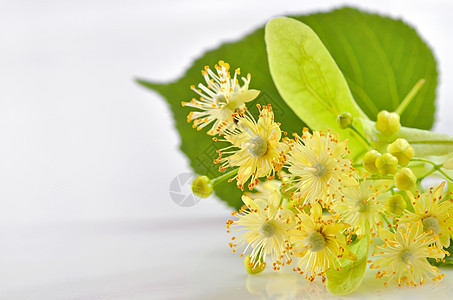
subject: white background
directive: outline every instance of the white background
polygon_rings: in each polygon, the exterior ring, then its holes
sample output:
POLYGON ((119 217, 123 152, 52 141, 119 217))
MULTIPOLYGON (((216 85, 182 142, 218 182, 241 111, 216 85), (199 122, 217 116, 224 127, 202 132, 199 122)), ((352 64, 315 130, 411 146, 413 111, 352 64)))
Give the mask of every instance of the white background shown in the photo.
POLYGON ((178 151, 179 141, 169 109, 161 98, 134 83, 134 77, 138 76, 160 81, 169 81, 178 78, 190 64, 206 50, 216 48, 221 42, 236 40, 275 16, 322 11, 348 4, 402 19, 414 26, 432 48, 438 60, 439 82, 435 131, 453 134, 452 106, 453 86, 453 42, 451 37, 453 1, 181 1, 96 0, 88 1, 2 1, 0 7, 0 298, 15 299, 123 299, 160 297, 170 298, 210 296, 204 282, 211 279, 211 293, 231 286, 199 273, 200 269, 228 279, 233 289, 243 296, 244 289, 240 257, 229 254, 224 239, 223 223, 230 210, 214 197, 191 208, 180 208, 169 199, 168 184, 178 174, 190 171, 187 159, 178 151), (220 255, 219 265, 229 268, 236 263, 234 271, 224 270, 221 276, 211 261, 220 255))

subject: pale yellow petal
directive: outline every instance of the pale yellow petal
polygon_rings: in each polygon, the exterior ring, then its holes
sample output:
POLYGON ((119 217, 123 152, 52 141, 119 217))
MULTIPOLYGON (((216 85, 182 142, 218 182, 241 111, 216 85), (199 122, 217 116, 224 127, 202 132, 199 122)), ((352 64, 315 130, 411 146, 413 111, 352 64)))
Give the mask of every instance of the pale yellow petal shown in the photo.
POLYGON ((268 200, 270 205, 274 207, 278 207, 280 205, 281 197, 280 193, 276 190, 273 190, 272 193, 271 192, 268 200))
POLYGON ((239 94, 235 95, 229 99, 229 101, 228 105, 235 108, 239 106, 244 103, 249 102, 255 99, 260 93, 260 91, 259 90, 249 89, 251 90, 247 90, 239 94))
POLYGON ((388 230, 383 228, 378 228, 378 236, 383 240, 392 240, 394 238, 392 233, 388 230))
POLYGON ((299 257, 304 257, 306 254, 308 250, 305 250, 301 251, 296 251, 294 254, 294 256, 299 257))
POLYGON ((327 228, 326 229, 326 233, 329 234, 334 234, 339 233, 343 231, 347 228, 351 226, 350 225, 342 222, 338 223, 333 224, 327 228))
POLYGON ((347 141, 344 141, 337 144, 336 145, 333 152, 333 156, 337 157, 338 156, 343 155, 347 150, 347 141))
POLYGON ((442 167, 446 169, 452 170, 453 168, 453 157, 451 158, 450 158, 444 163, 442 167))
POLYGON ((310 210, 312 216, 313 216, 317 218, 321 217, 322 215, 322 209, 319 203, 314 203, 316 204, 313 204, 310 210))
POLYGON ((249 208, 254 209, 259 209, 259 207, 255 204, 254 200, 247 196, 243 195, 242 198, 243 203, 249 208))
POLYGON ((344 250, 343 257, 350 260, 354 261, 357 260, 357 256, 347 248, 345 246, 344 250))
POLYGON ((423 233, 423 223, 421 221, 417 221, 412 227, 413 228, 410 235, 411 238, 416 238, 414 237, 418 236, 423 233))
POLYGON ((342 174, 340 175, 341 181, 341 183, 346 186, 356 187, 359 186, 359 182, 353 177, 346 174, 342 174))
POLYGON ((438 199, 441 195, 445 186, 446 181, 443 181, 435 190, 433 194, 433 199, 438 199))
POLYGON ((240 184, 244 184, 252 174, 253 170, 251 166, 246 166, 242 165, 239 169, 238 171, 237 178, 237 182, 240 184))
POLYGON ((382 192, 388 189, 393 184, 393 180, 387 179, 383 180, 379 180, 374 183, 373 186, 377 191, 378 192, 382 192))
POLYGON ((449 234, 445 232, 441 235, 439 235, 439 240, 443 247, 448 248, 450 244, 450 238, 449 234))

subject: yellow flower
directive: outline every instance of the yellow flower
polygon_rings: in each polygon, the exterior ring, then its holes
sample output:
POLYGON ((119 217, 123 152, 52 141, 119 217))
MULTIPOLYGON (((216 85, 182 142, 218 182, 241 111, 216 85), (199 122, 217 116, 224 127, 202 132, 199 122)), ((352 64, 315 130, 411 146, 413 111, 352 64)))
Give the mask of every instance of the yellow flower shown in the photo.
POLYGON ((335 223, 334 216, 322 216, 322 210, 320 204, 316 203, 311 207, 310 214, 301 211, 296 216, 298 223, 296 229, 290 231, 294 255, 301 258, 294 269, 292 270, 301 274, 306 273, 305 278, 310 281, 314 280, 315 276, 322 276, 325 281, 324 273, 329 269, 335 266, 337 268, 342 267, 339 259, 343 257, 351 259, 356 259, 354 254, 350 253, 345 246, 346 242, 344 236, 340 233, 350 225, 343 223, 335 223))
POLYGON ((338 200, 334 201, 333 210, 338 213, 339 213, 341 220, 351 225, 351 231, 361 237, 369 233, 370 231, 376 233, 377 227, 382 224, 380 215, 385 209, 385 205, 381 203, 382 201, 382 194, 388 187, 387 185, 383 184, 373 186, 364 179, 359 187, 349 187, 344 189, 344 195, 338 200))
POLYGON ((219 60, 219 65, 215 65, 216 75, 207 65, 202 73, 206 82, 206 86, 200 83, 197 90, 194 85, 190 88, 200 95, 200 99, 193 99, 189 102, 182 102, 182 105, 196 108, 201 111, 191 112, 187 118, 188 122, 193 122, 193 127, 200 130, 209 124, 214 122, 211 128, 208 132, 209 135, 215 135, 221 131, 221 127, 230 126, 234 125, 232 115, 236 110, 244 107, 244 103, 254 100, 259 95, 260 91, 248 88, 251 77, 248 73, 247 78, 241 77, 244 83, 241 87, 236 76, 241 72, 237 68, 232 79, 229 70, 229 64, 219 60))
POLYGON ((331 205, 332 200, 339 196, 343 186, 355 186, 359 183, 353 178, 353 169, 351 160, 343 158, 349 153, 346 146, 348 141, 338 142, 337 137, 329 132, 325 134, 318 132, 309 133, 307 128, 305 128, 301 139, 297 135, 295 141, 292 145, 287 160, 289 173, 282 176, 293 178, 284 184, 295 188, 294 198, 303 199, 304 204, 319 202, 328 207, 331 205))
POLYGON ((431 266, 427 260, 427 257, 438 259, 442 259, 447 252, 437 247, 434 238, 423 231, 423 224, 419 221, 411 224, 401 224, 397 227, 396 234, 392 233, 388 230, 383 228, 378 228, 378 236, 386 242, 381 246, 376 246, 373 256, 378 257, 370 266, 371 269, 382 269, 376 274, 376 278, 381 278, 386 277, 387 281, 383 284, 387 285, 389 281, 395 278, 399 286, 403 283, 414 286, 424 283, 426 278, 432 278, 432 280, 441 280, 444 275, 439 273, 439 270, 435 267, 431 266))
POLYGON ((244 193, 252 199, 259 198, 267 199, 269 195, 276 191, 280 194, 281 182, 277 180, 266 180, 268 181, 261 182, 253 188, 256 190, 256 193, 248 192, 244 193))
POLYGON ((407 192, 408 195, 414 207, 414 213, 406 210, 403 216, 397 220, 401 223, 411 223, 421 221, 425 232, 433 235, 434 239, 436 239, 437 243, 447 248, 450 244, 450 234, 453 234, 453 202, 448 199, 442 199, 446 196, 442 194, 445 183, 444 182, 435 189, 431 188, 428 193, 424 193, 415 197, 411 192, 407 192))
POLYGON ((283 265, 291 262, 291 255, 289 243, 289 230, 293 228, 295 224, 294 214, 290 211, 281 207, 280 202, 281 198, 278 192, 274 191, 267 200, 259 199, 253 200, 247 196, 243 196, 242 199, 246 207, 239 212, 235 212, 232 214, 238 218, 236 221, 228 220, 227 225, 227 232, 238 232, 239 236, 232 236, 230 246, 234 252, 247 244, 240 257, 251 247, 250 261, 255 269, 258 266, 263 267, 267 257, 269 257, 273 263, 273 267, 276 271, 283 265))
POLYGON ((281 131, 278 123, 274 122, 274 116, 271 106, 262 108, 258 105, 261 112, 257 123, 246 109, 235 117, 237 121, 237 127, 233 130, 226 129, 224 133, 225 137, 224 141, 231 143, 229 147, 219 150, 219 158, 214 161, 222 164, 218 171, 224 172, 227 167, 239 167, 238 174, 231 180, 236 179, 238 187, 242 189, 250 177, 251 181, 248 186, 251 190, 259 182, 258 178, 268 176, 268 179, 273 179, 276 171, 280 170, 283 164, 287 147, 285 144, 280 142, 281 136, 281 131))

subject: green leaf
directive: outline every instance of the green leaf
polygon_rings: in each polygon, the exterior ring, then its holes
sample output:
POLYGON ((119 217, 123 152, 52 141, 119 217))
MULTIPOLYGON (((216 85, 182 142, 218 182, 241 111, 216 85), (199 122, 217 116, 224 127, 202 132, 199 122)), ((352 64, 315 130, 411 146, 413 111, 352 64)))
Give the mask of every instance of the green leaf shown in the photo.
POLYGON ((416 157, 440 156, 449 154, 453 152, 453 137, 448 135, 414 128, 401 127, 399 132, 391 136, 385 136, 376 130, 375 126, 375 122, 365 119, 361 119, 360 121, 367 136, 372 145, 373 148, 383 153, 386 152, 386 146, 398 138, 404 138, 410 143, 413 148, 416 157))
MULTIPOLYGON (((390 97, 390 77, 395 79, 399 97, 401 100, 419 78, 425 78, 426 82, 413 102, 409 106, 402 118, 402 124, 428 129, 432 123, 434 112, 434 92, 436 84, 435 62, 430 51, 421 40, 413 29, 401 22, 349 8, 344 8, 330 12, 295 17, 309 25, 317 34, 332 56, 346 78, 356 102, 371 119, 375 118, 377 111, 384 109, 391 111, 395 108, 390 97), (380 58, 387 56, 390 63, 385 69, 391 68, 395 75, 387 77, 388 72, 384 72, 380 58), (417 122, 407 123, 406 118, 413 114, 417 122), (375 44, 380 44, 378 50, 373 49, 375 44)), ((188 87, 202 81, 200 70, 206 65, 212 66, 220 60, 226 60, 233 68, 240 67, 243 74, 252 73, 251 88, 259 89, 263 92, 249 107, 256 103, 264 104, 272 103, 277 121, 282 122, 282 129, 289 133, 300 132, 305 125, 281 98, 270 76, 264 36, 264 28, 260 28, 237 42, 224 44, 214 50, 206 52, 192 65, 182 77, 172 83, 158 83, 147 80, 136 80, 142 85, 160 93, 169 104, 175 120, 175 125, 181 137, 181 148, 190 160, 190 164, 196 173, 206 175, 212 178, 220 175, 212 161, 217 157, 215 150, 223 146, 219 143, 214 143, 204 132, 197 132, 185 121, 190 109, 181 107, 180 102, 187 101, 196 96, 188 87)), ((216 196, 228 202, 230 206, 238 208, 242 203, 240 198, 241 192, 235 188, 235 183, 222 183, 215 187, 216 196)), ((311 114, 318 113, 312 110, 311 114)))
POLYGON ((350 247, 350 251, 356 254, 358 260, 352 261, 344 258, 340 260, 343 267, 339 272, 334 269, 329 269, 326 273, 327 281, 326 286, 329 291, 330 292, 337 295, 345 295, 354 292, 360 285, 363 279, 366 269, 369 243, 367 238, 363 238, 350 247))
POLYGON ((277 18, 270 21, 266 26, 265 37, 268 53, 271 74, 278 89, 283 98, 299 117, 313 129, 326 131, 330 129, 340 133, 342 140, 349 138, 348 146, 352 152, 359 153, 368 146, 352 131, 341 129, 337 121, 337 116, 347 111, 354 117, 367 118, 353 99, 345 79, 335 62, 316 34, 311 28, 299 21, 289 18, 277 18))
MULTIPOLYGON (((218 157, 216 150, 227 146, 220 142, 214 142, 211 137, 206 134, 207 130, 197 131, 186 120, 191 108, 181 106, 181 101, 188 101, 197 96, 190 88, 192 84, 196 85, 204 80, 201 73, 205 65, 214 66, 220 59, 231 64, 232 70, 241 67, 241 74, 252 74, 250 88, 262 90, 257 99, 247 105, 252 114, 259 115, 255 104, 272 104, 275 120, 282 123, 281 128, 287 132, 301 132, 306 125, 297 117, 281 98, 272 80, 268 66, 264 38, 264 29, 260 29, 237 42, 224 44, 215 50, 206 52, 203 57, 195 61, 182 78, 172 83, 166 84, 160 84, 138 79, 137 82, 146 87, 156 91, 164 97, 169 104, 175 120, 176 127, 181 137, 181 149, 189 158, 191 166, 197 174, 206 175, 212 179, 221 175, 213 161, 218 157)), ((214 190, 217 196, 228 203, 232 207, 239 209, 243 204, 240 197, 242 193, 236 186, 236 182, 229 183, 225 181, 215 186, 214 190)))
POLYGON ((435 107, 434 103, 437 83, 436 62, 432 52, 415 30, 402 21, 350 8, 344 8, 333 12, 295 17, 309 26, 315 31, 330 53, 346 78, 348 84, 356 101, 369 118, 375 120, 378 112, 382 110, 394 111, 402 101, 419 79, 425 78, 425 83, 401 117, 402 126, 429 129, 433 126, 435 107))

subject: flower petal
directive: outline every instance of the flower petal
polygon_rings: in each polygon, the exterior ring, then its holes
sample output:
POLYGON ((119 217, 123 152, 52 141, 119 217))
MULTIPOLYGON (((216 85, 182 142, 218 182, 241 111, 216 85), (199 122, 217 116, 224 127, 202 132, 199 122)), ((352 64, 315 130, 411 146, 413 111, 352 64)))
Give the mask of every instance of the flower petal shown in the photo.
POLYGON ((312 216, 313 216, 317 218, 321 217, 322 215, 322 209, 319 203, 314 203, 316 204, 313 204, 310 210, 312 216))

